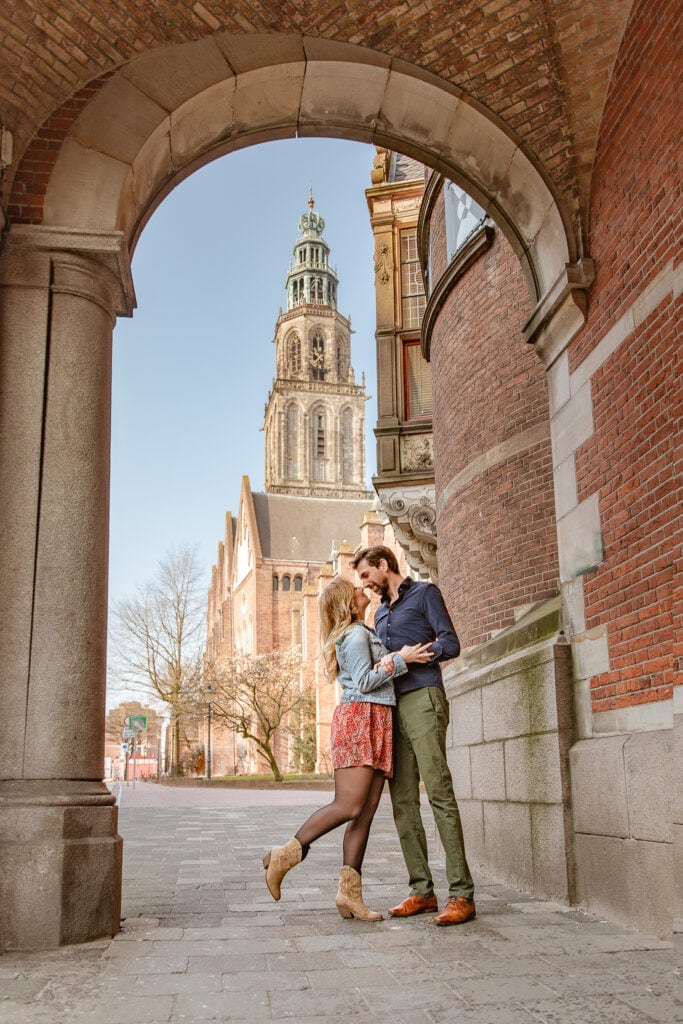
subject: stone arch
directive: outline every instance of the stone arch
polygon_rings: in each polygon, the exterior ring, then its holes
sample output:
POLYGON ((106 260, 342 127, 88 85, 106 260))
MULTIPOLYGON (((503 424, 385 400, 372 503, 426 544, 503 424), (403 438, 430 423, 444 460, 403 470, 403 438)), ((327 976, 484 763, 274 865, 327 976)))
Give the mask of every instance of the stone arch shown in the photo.
MULTIPOLYGON (((546 178, 512 135, 457 88, 419 69, 365 48, 295 36, 219 35, 146 53, 82 89, 39 130, 18 166, 8 208, 11 225, 3 252, 3 355, 8 399, 5 471, 11 475, 12 512, 5 535, 3 584, 12 619, 7 678, 8 712, 0 726, 0 739, 12 784, 8 800, 49 836, 53 871, 49 891, 35 887, 36 859, 14 872, 7 942, 21 949, 84 941, 117 931, 120 907, 120 849, 113 798, 100 781, 106 650, 106 591, 110 354, 114 316, 131 312, 134 302, 129 256, 150 215, 177 183, 208 162, 243 146, 297 136, 327 136, 374 143, 411 155, 463 185, 505 232, 519 258, 540 317, 561 296, 568 265, 579 252, 564 211, 546 178), (78 714, 85 740, 74 757, 71 709, 78 714), (46 725, 44 708, 60 706, 62 718, 46 725), (95 856, 91 841, 96 813, 101 841, 95 856), (38 901, 51 912, 39 915, 38 901), (60 611, 69 607, 69 625, 60 611)), ((306 420, 312 480, 325 481, 325 465, 336 449, 334 410, 320 403, 306 420), (311 417, 320 411, 322 436, 311 417)), ((253 649, 253 621, 239 624, 237 638, 245 650, 253 649)), ((245 565, 259 555, 250 550, 245 565)))
MULTIPOLYGON (((13 219, 84 231, 120 232, 127 249, 132 250, 149 216, 173 187, 197 168, 226 153, 255 143, 297 136, 324 136, 354 139, 399 150, 435 168, 465 188, 504 231, 522 263, 534 304, 563 276, 565 265, 578 257, 569 219, 545 177, 509 130, 455 87, 416 68, 364 47, 287 35, 252 37, 221 33, 212 37, 153 51, 133 60, 83 91, 82 105, 66 129, 40 203, 22 213, 21 196, 16 190, 9 204, 13 219)), ((24 180, 31 160, 30 148, 22 172, 16 181, 24 180)))

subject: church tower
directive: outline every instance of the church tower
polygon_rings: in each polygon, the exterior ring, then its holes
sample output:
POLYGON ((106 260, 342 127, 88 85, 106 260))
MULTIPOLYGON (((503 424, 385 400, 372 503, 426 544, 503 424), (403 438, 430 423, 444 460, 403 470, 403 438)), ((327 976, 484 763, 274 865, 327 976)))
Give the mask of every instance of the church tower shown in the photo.
POLYGON ((277 319, 274 341, 276 348, 276 377, 266 405, 265 418, 266 461, 265 488, 267 493, 330 498, 369 498, 365 480, 365 384, 356 385, 350 358, 351 323, 337 311, 337 276, 329 262, 329 247, 323 237, 324 219, 315 211, 312 191, 308 201, 308 211, 302 214, 298 226, 299 233, 286 281, 287 308, 277 319))

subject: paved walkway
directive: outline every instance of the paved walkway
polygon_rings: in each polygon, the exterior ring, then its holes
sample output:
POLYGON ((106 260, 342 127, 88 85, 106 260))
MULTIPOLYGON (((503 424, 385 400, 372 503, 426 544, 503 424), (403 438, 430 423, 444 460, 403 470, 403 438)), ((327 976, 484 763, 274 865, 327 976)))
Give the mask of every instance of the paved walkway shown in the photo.
MULTIPOLYGON (((316 791, 283 792, 227 789, 175 789, 139 783, 121 788, 120 830, 124 838, 124 928, 114 939, 43 953, 10 954, 0 957, 0 1023, 9 1024, 202 1024, 206 1021, 239 1022, 292 1021, 306 1023, 355 1020, 369 1024, 643 1024, 681 1020, 671 997, 672 952, 669 944, 478 878, 477 920, 461 927, 436 928, 431 914, 403 921, 388 918, 377 924, 341 920, 334 905, 340 849, 340 835, 335 832, 316 843, 305 862, 284 880, 282 902, 274 904, 265 888, 260 857, 272 843, 286 841, 309 812, 329 797, 316 791)), ((385 797, 371 837, 364 873, 366 901, 372 908, 385 910, 406 895, 405 874, 385 797)), ((443 863, 434 862, 439 893, 445 893, 443 863)))

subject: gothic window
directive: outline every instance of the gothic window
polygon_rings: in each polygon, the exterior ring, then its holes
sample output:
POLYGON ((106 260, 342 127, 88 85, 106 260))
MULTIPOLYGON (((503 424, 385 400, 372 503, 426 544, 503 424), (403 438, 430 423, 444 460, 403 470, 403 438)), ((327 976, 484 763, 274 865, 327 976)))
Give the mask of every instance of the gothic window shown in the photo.
POLYGON ((302 586, 303 582, 302 577, 297 575, 294 580, 294 590, 298 592, 302 592, 302 586))
POLYGON ((323 300, 323 283, 321 278, 315 278, 311 280, 311 302, 318 304, 322 304, 323 300))
POLYGON ((402 325, 404 329, 412 329, 420 327, 425 307, 425 297, 417 249, 417 231, 414 227, 400 232, 400 270, 401 292, 401 307, 402 325))
POLYGON ((322 336, 318 331, 313 338, 311 344, 310 360, 311 372, 311 379, 321 381, 325 379, 325 365, 324 342, 322 336))
POLYGON ((337 339, 337 372, 338 380, 343 382, 347 381, 349 373, 349 363, 346 339, 340 335, 337 339))
POLYGON ((311 468, 310 476, 313 481, 323 481, 326 477, 326 461, 328 441, 327 436, 327 420, 325 411, 321 407, 312 411, 310 420, 311 440, 310 446, 311 468))
POLYGON ((288 367, 290 375, 297 375, 301 373, 302 369, 302 360, 301 341, 299 335, 295 333, 291 335, 288 341, 288 367))
POLYGON ((286 474, 289 479, 296 479, 300 477, 299 466, 300 440, 299 437, 299 411, 295 404, 291 404, 287 407, 286 416, 286 433, 285 437, 286 453, 286 474))
POLYGON ((432 417, 432 401, 431 368, 429 362, 423 358, 419 339, 403 341, 403 357, 405 420, 425 419, 432 417))
POLYGON ((279 578, 277 574, 273 574, 273 591, 278 591, 279 589, 279 578))
POLYGON ((346 483, 352 482, 354 477, 353 423, 353 417, 350 409, 346 408, 342 411, 340 419, 340 432, 342 480, 346 483))
POLYGON ((291 579, 289 575, 284 575, 282 581, 282 589, 286 592, 290 591, 291 583, 291 579))
POLYGON ((322 413, 318 413, 316 417, 316 456, 322 459, 325 455, 325 440, 324 417, 322 413))

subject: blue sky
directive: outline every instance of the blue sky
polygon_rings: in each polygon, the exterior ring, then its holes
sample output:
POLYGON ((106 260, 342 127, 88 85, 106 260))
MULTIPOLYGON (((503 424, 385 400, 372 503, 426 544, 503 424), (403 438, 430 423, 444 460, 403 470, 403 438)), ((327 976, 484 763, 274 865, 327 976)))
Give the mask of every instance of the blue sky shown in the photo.
POLYGON ((274 329, 279 310, 286 302, 284 286, 301 213, 306 210, 310 182, 340 281, 338 309, 353 320, 352 359, 358 383, 364 370, 369 400, 366 407, 366 465, 368 480, 375 469, 375 379, 373 243, 364 191, 369 186, 374 147, 337 140, 304 139, 264 144, 229 155, 194 173, 166 198, 145 228, 132 259, 138 307, 132 319, 119 319, 114 336, 111 487, 110 603, 120 600, 153 575, 165 553, 183 543, 195 544, 206 571, 207 590, 226 511, 237 511, 242 475, 248 474, 254 491, 264 488, 264 408, 275 370, 274 329))

